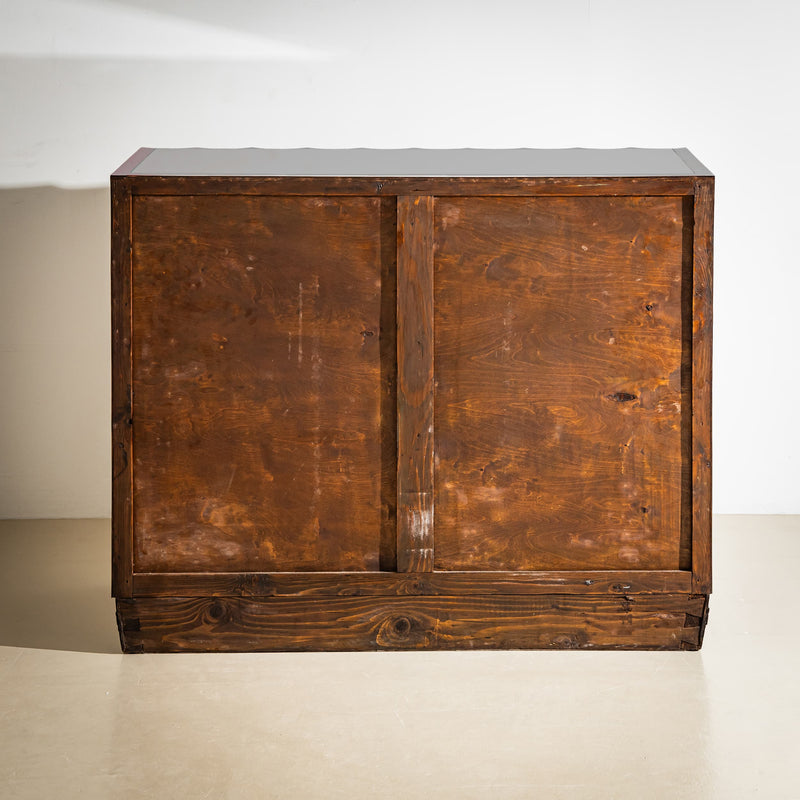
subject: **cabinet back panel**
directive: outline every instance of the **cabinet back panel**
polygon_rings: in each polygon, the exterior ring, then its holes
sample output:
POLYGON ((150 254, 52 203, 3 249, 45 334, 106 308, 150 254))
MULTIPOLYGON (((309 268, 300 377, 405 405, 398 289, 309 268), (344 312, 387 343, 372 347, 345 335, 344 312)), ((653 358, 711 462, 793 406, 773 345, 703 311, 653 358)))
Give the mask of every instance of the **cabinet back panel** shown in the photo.
POLYGON ((395 201, 375 198, 200 196, 141 196, 133 200, 133 572, 341 571, 393 569, 395 564, 396 406, 394 401, 396 277, 395 201))
POLYGON ((680 569, 682 508, 687 502, 682 484, 682 446, 692 410, 682 407, 687 380, 682 292, 692 273, 685 252, 683 200, 676 197, 439 198, 435 203, 434 316, 435 364, 435 568, 441 570, 680 569))

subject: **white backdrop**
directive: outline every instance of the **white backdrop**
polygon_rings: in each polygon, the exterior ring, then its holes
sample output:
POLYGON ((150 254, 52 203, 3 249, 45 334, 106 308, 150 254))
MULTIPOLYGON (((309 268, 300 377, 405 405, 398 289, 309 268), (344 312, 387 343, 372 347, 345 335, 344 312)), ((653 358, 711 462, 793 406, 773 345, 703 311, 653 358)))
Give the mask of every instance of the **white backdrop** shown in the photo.
POLYGON ((187 0, 9 0, 0 6, 0 517, 108 516, 110 511, 108 232, 107 175, 139 146, 394 147, 449 147, 688 146, 717 176, 714 396, 714 498, 715 512, 799 513, 798 324, 797 190, 800 162, 797 155, 800 6, 791 2, 644 2, 637 0, 446 2, 187 0))

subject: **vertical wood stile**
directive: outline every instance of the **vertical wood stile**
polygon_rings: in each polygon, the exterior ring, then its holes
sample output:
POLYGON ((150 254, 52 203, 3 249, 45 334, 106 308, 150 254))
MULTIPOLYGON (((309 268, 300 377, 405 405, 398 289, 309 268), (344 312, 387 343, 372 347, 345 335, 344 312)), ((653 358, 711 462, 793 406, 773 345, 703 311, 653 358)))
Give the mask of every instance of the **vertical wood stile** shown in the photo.
POLYGON ((131 273, 131 192, 128 178, 112 177, 111 184, 112 221, 111 260, 112 399, 112 594, 117 597, 132 597, 132 581, 132 389, 131 340, 132 334, 131 273))
POLYGON ((433 571, 434 514, 433 501, 433 383, 434 365, 433 336, 433 196, 400 196, 397 205, 397 232, 398 238, 397 271, 398 288, 397 297, 398 414, 397 533, 397 568, 399 572, 433 571))
POLYGON ((713 178, 702 178, 695 182, 694 230, 692 373, 692 482, 693 489, 692 554, 693 588, 696 593, 709 593, 711 589, 711 429, 712 323, 712 253, 714 186, 713 178))

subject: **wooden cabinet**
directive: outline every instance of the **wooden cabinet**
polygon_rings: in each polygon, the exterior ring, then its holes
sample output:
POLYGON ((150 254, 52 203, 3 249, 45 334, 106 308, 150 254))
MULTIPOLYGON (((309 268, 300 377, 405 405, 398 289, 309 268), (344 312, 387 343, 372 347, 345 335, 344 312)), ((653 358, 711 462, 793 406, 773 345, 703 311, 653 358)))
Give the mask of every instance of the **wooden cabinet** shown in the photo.
POLYGON ((699 648, 711 589, 710 511, 711 287, 713 177, 686 149, 612 151, 141 150, 112 176, 113 480, 113 586, 125 651, 479 648, 699 648))

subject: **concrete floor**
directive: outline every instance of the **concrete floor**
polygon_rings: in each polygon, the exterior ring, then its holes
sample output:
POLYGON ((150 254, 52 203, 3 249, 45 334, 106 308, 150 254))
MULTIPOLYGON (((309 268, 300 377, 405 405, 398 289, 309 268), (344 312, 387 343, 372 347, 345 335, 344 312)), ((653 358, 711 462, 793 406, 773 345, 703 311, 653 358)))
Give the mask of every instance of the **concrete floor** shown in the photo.
POLYGON ((13 798, 429 798, 800 798, 800 595, 795 578, 800 572, 800 517, 715 517, 715 586, 704 648, 700 653, 519 652, 178 655, 120 655, 109 588, 110 536, 107 520, 2 521, 0 531, 0 798, 13 798))

